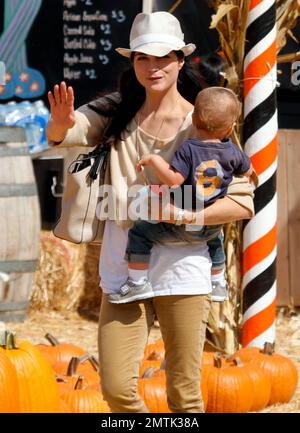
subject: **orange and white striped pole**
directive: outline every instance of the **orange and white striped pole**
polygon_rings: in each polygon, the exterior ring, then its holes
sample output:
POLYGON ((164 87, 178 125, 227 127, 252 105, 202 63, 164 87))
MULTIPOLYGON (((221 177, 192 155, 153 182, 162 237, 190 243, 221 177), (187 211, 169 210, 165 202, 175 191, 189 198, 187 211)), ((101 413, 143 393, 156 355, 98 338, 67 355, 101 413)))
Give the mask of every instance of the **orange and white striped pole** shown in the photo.
POLYGON ((277 252, 276 233, 277 207, 276 181, 278 134, 277 110, 276 99, 277 70, 276 57, 276 0, 251 0, 247 23, 244 68, 244 124, 243 133, 246 152, 252 160, 252 164, 258 175, 259 183, 254 195, 255 215, 245 226, 243 234, 243 314, 242 345, 263 347, 264 342, 275 342, 276 298, 276 256, 277 252))

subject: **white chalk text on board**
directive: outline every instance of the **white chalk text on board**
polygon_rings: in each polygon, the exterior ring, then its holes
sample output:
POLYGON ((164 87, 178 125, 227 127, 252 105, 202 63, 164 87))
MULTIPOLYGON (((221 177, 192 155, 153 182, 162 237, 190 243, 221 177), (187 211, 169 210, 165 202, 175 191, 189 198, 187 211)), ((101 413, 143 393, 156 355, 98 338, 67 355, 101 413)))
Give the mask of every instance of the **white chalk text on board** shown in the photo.
MULTIPOLYGON (((95 80, 99 78, 99 68, 94 66, 99 64, 103 66, 110 64, 110 55, 114 47, 111 37, 113 29, 116 31, 116 25, 121 24, 126 20, 126 15, 124 10, 118 8, 109 10, 108 14, 99 9, 99 1, 95 0, 64 0, 63 5, 63 34, 64 54, 63 59, 64 65, 63 74, 65 80, 79 80, 86 79, 95 80)), ((121 26, 119 31, 122 31, 121 26)))

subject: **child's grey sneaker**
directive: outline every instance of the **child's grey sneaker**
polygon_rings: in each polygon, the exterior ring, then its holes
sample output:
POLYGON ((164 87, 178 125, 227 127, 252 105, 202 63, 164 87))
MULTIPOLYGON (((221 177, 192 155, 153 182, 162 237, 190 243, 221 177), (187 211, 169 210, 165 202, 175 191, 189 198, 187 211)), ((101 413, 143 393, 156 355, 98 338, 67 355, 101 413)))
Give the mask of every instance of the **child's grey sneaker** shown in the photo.
POLYGON ((126 282, 120 289, 118 293, 111 294, 107 297, 110 303, 121 304, 153 297, 153 289, 148 279, 143 284, 135 284, 129 277, 126 282))
POLYGON ((211 300, 215 302, 221 302, 225 301, 229 299, 228 294, 227 284, 226 281, 222 282, 216 281, 212 281, 212 293, 211 300))

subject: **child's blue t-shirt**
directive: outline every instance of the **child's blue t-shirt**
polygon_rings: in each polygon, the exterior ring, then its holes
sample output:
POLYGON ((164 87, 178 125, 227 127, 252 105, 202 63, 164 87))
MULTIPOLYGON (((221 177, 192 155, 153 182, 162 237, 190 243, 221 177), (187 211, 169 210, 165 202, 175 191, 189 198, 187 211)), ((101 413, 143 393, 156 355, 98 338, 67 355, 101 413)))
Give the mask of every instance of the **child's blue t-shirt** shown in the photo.
MULTIPOLYGON (((170 164, 170 166, 181 174, 185 179, 182 185, 183 191, 185 185, 192 185, 192 208, 196 209, 196 200, 199 200, 205 206, 211 204, 217 199, 224 197, 227 192, 227 188, 234 175, 239 177, 249 170, 251 163, 249 157, 229 139, 221 142, 204 142, 198 139, 187 139, 176 151, 170 164)), ((185 208, 190 208, 191 206, 186 206, 187 202, 184 198, 185 208)))

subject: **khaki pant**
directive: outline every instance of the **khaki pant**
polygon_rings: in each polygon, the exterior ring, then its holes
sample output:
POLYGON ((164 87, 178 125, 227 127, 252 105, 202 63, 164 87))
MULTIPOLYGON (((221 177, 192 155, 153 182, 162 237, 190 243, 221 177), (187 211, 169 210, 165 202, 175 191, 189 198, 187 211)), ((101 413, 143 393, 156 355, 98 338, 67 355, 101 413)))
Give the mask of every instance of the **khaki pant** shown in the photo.
POLYGON ((151 299, 116 305, 108 303, 107 296, 103 294, 100 314, 99 327, 99 349, 101 384, 103 394, 113 412, 150 412, 140 398, 137 392, 137 384, 140 363, 143 358, 145 345, 156 314, 165 345, 167 388, 168 403, 171 411, 184 413, 193 412, 203 412, 203 405, 200 387, 201 377, 201 360, 210 305, 210 295, 178 296, 162 296, 151 299))

